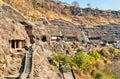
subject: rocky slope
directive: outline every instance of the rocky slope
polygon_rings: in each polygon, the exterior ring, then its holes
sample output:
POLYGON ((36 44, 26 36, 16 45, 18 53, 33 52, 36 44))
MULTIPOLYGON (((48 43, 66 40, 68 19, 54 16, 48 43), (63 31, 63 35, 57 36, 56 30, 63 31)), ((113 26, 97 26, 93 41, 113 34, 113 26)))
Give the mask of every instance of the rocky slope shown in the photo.
MULTIPOLYGON (((65 26, 69 25, 71 29, 72 26, 72 28, 70 32, 73 30, 74 26, 79 25, 98 25, 103 24, 116 23, 120 22, 120 18, 112 15, 113 14, 102 16, 95 16, 92 14, 84 13, 81 17, 81 15, 79 11, 82 8, 75 7, 71 7, 68 5, 60 3, 55 3, 54 1, 46 0, 44 4, 39 4, 38 6, 34 7, 32 3, 32 0, 26 1, 28 0, 0 0, 0 44, 0 78, 4 76, 14 75, 18 75, 17 76, 21 73, 20 69, 21 69, 24 56, 25 55, 24 52, 20 53, 12 52, 10 46, 9 41, 12 39, 17 38, 22 39, 24 38, 26 42, 26 46, 27 45, 30 43, 30 39, 29 39, 25 29, 25 26, 20 23, 21 22, 26 21, 31 23, 31 25, 34 25, 33 30, 33 31, 35 38, 36 50, 34 62, 34 75, 35 79, 60 79, 59 73, 57 69, 50 65, 47 59, 47 57, 51 55, 53 52, 52 53, 52 48, 50 47, 49 42, 42 42, 41 37, 46 33, 44 33, 46 29, 45 26, 49 27, 48 29, 52 28, 52 26, 54 26, 59 27, 61 28, 59 29, 64 29, 65 26), (65 24, 61 25, 61 20, 58 19, 63 19, 62 22, 62 23, 66 22, 65 24), (75 12, 72 12, 71 8, 75 10, 75 12), (57 18, 58 20, 58 21, 56 20, 57 18), (62 27, 59 26, 64 26, 62 27)), ((68 27, 66 27, 66 30, 70 28, 68 27)), ((48 33, 46 34, 52 33, 48 31, 48 33)), ((58 30, 56 33, 60 33, 58 30)), ((91 11, 91 10, 92 9, 88 10, 91 11)), ((55 46, 54 49, 56 49, 55 46)), ((71 47, 72 49, 72 44, 71 47)))
POLYGON ((0 39, 0 77, 11 75, 16 75, 18 76, 20 71, 19 71, 21 67, 22 58, 24 58, 24 54, 14 54, 17 52, 13 52, 11 51, 9 42, 11 39, 18 38, 18 35, 20 39, 25 38, 27 43, 27 41, 29 41, 28 37, 23 26, 19 23, 15 21, 18 20, 24 20, 23 16, 10 7, 8 6, 7 5, 7 4, 1 1, 0 2, 0 34, 1 32, 0 39), (6 6, 3 6, 4 5, 6 6))
MULTIPOLYGON (((21 52, 13 51, 15 50, 11 48, 10 44, 10 40, 21 40, 25 39, 26 43, 26 45, 27 47, 30 43, 30 41, 28 37, 27 33, 25 29, 25 26, 20 23, 22 21, 29 21, 27 20, 26 20, 26 16, 23 16, 23 14, 13 7, 11 7, 11 6, 7 4, 2 1, 0 1, 0 34, 1 32, 0 39, 0 79, 1 79, 8 76, 12 75, 13 77, 17 77, 23 72, 24 60, 25 55, 25 51, 21 52)), ((49 51, 44 51, 40 49, 36 51, 35 58, 34 63, 35 61, 34 68, 35 66, 34 74, 34 78, 37 79, 59 79, 60 77, 57 73, 59 72, 53 68, 54 67, 50 65, 47 59, 47 57, 46 57, 48 52, 52 54, 52 52, 48 50, 49 51)), ((40 46, 38 45, 40 44, 36 45, 36 48, 40 46)))
POLYGON ((68 21, 73 23, 77 25, 94 25, 105 24, 116 23, 120 22, 120 17, 119 19, 120 12, 114 11, 104 10, 106 11, 97 9, 84 8, 81 8, 73 6, 70 6, 70 5, 58 2, 57 4, 56 2, 49 0, 35 0, 37 1, 36 8, 33 8, 34 5, 32 3, 33 0, 26 1, 24 0, 19 1, 17 0, 3 0, 6 2, 11 5, 11 6, 15 8, 25 16, 26 16, 26 18, 32 21, 39 20, 42 18, 46 17, 47 19, 52 20, 56 19, 60 19, 60 18, 68 21))
POLYGON ((51 52, 52 53, 51 51, 47 51, 47 49, 44 49, 43 52, 40 48, 42 47, 38 46, 36 46, 40 49, 36 51, 38 52, 35 54, 34 64, 35 62, 34 67, 34 78, 37 79, 61 79, 59 75, 59 71, 56 69, 51 65, 50 65, 46 56, 47 56, 47 54, 51 52))
POLYGON ((27 35, 23 27, 20 23, 15 22, 15 21, 10 19, 6 17, 5 17, 1 19, 0 20, 0 34, 1 32, 0 39, 0 76, 9 75, 13 75, 18 74, 21 66, 22 59, 24 56, 24 54, 14 54, 17 52, 12 52, 10 48, 9 41, 10 40, 14 38, 18 38, 16 37, 20 36, 20 38, 24 38, 28 39, 27 35))

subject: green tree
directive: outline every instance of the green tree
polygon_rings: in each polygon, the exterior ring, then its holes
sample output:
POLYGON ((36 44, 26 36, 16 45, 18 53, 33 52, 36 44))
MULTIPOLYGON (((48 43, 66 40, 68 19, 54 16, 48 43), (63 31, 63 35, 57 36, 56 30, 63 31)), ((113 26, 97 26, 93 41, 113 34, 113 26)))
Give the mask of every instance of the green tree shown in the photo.
POLYGON ((75 65, 75 64, 72 59, 72 57, 68 56, 63 53, 54 53, 51 58, 53 60, 57 62, 56 66, 58 66, 58 65, 61 61, 64 65, 68 65, 69 64, 71 66, 75 65))
POLYGON ((33 2, 32 3, 34 8, 38 7, 37 6, 37 0, 33 0, 33 2))
POLYGON ((83 70, 84 73, 86 73, 90 71, 90 70, 93 66, 95 61, 94 57, 87 55, 87 53, 82 51, 83 52, 80 52, 76 53, 73 59, 74 59, 74 63, 76 63, 76 64, 79 68, 83 70))

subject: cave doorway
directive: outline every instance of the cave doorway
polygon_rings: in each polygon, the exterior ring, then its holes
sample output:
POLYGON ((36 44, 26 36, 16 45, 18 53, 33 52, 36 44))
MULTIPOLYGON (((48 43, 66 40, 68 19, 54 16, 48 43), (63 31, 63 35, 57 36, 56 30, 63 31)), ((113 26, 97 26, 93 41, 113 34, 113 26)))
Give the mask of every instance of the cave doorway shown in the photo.
POLYGON ((46 42, 47 40, 47 38, 44 34, 41 39, 43 41, 41 42, 46 42))
POLYGON ((9 41, 11 42, 11 48, 15 48, 15 41, 13 40, 9 41))
POLYGON ((9 40, 10 48, 15 49, 20 48, 24 48, 25 46, 25 40, 9 40))

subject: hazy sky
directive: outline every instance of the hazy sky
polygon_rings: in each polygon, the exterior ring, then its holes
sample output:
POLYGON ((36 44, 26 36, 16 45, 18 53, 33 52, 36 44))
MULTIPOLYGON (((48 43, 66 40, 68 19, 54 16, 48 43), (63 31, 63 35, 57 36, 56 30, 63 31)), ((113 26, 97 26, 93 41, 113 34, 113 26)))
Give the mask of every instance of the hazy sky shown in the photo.
POLYGON ((96 8, 96 7, 102 9, 107 9, 116 10, 120 10, 120 0, 58 0, 64 2, 71 4, 69 3, 72 3, 74 1, 78 1, 81 8, 82 7, 87 7, 87 5, 85 4, 90 3, 91 5, 91 7, 96 8))

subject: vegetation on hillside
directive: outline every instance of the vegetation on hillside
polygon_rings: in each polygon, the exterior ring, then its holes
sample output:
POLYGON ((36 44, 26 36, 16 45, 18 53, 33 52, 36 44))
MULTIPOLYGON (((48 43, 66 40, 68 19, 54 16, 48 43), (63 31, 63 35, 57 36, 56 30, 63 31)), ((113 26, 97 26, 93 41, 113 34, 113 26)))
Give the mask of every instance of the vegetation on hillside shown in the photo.
MULTIPOLYGON (((68 69, 67 67, 70 67, 67 65, 70 65, 74 70, 74 71, 78 72, 76 74, 82 75, 80 74, 83 73, 87 75, 87 74, 91 74, 92 77, 93 75, 94 79, 119 79, 120 77, 119 75, 117 75, 119 72, 114 73, 114 70, 111 69, 110 64, 109 62, 113 62, 114 59, 114 61, 118 59, 115 59, 116 55, 118 56, 118 54, 120 54, 120 50, 119 49, 111 48, 107 49, 109 50, 103 49, 100 51, 93 51, 92 54, 89 54, 89 52, 85 52, 83 49, 79 51, 78 51, 74 54, 70 56, 66 55, 63 53, 55 53, 48 59, 51 60, 54 62, 54 66, 58 68, 59 68, 59 63, 61 63, 62 61, 64 70, 65 68, 68 69), (116 53, 117 51, 117 55, 116 53)), ((120 59, 120 55, 119 56, 120 59)))

